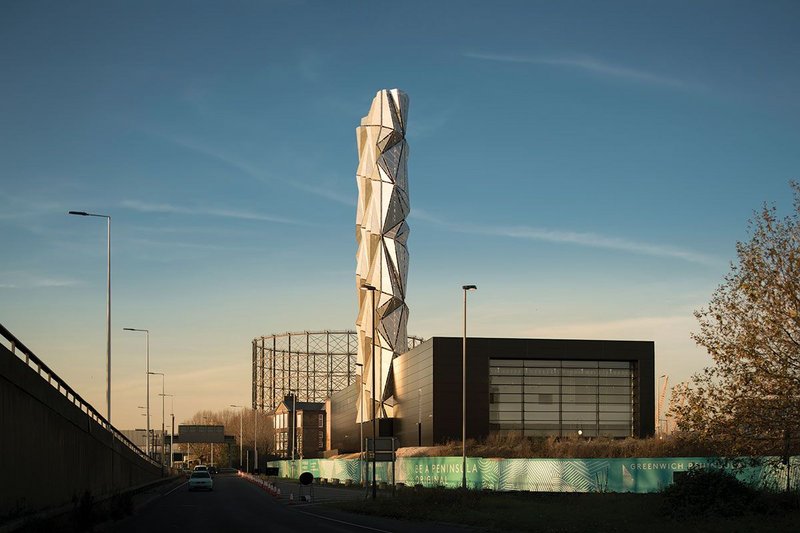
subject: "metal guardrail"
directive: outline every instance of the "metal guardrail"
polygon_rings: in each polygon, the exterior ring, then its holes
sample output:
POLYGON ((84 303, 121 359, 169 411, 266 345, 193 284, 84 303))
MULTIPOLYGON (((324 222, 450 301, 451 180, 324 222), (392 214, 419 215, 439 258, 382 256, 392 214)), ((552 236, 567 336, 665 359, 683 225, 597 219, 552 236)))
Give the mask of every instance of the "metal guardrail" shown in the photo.
POLYGON ((30 368, 36 372, 39 377, 46 381, 67 399, 102 427, 111 433, 114 438, 154 466, 162 466, 159 462, 149 457, 123 434, 118 430, 90 404, 78 394, 27 347, 0 323, 0 335, 7 341, 9 350, 30 368))

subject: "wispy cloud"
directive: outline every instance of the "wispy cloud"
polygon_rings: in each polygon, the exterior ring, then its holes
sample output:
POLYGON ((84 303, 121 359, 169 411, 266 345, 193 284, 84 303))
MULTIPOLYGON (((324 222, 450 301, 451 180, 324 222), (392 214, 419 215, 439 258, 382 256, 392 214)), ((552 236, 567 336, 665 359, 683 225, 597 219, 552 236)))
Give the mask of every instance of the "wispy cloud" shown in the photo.
POLYGON ((413 207, 410 214, 409 218, 412 220, 420 220, 432 223, 437 225, 448 226, 453 225, 442 219, 431 214, 427 211, 421 208, 413 207))
POLYGON ((410 140, 423 139, 434 136, 446 127, 457 113, 461 107, 459 103, 452 95, 448 95, 448 98, 433 102, 433 105, 428 104, 429 108, 415 111, 412 107, 413 128, 409 130, 408 136, 410 140))
POLYGON ((488 225, 482 226, 463 224, 453 224, 414 207, 411 214, 412 219, 422 220, 457 232, 478 235, 485 235, 566 244, 621 251, 635 254, 676 259, 708 266, 716 266, 725 263, 718 258, 695 251, 667 245, 644 242, 590 232, 583 232, 556 230, 526 226, 496 226, 488 225))
POLYGON ((183 136, 175 135, 169 135, 147 130, 147 132, 159 138, 223 163, 238 170, 246 175, 261 181, 271 181, 258 168, 239 157, 194 139, 183 136))
POLYGON ((705 265, 715 265, 721 263, 717 259, 702 253, 667 245, 656 244, 603 235, 602 234, 552 230, 539 228, 519 226, 508 228, 484 228, 480 230, 490 234, 515 238, 571 244, 616 250, 651 256, 674 258, 705 265))
POLYGON ((144 132, 230 166, 252 179, 265 183, 278 183, 331 200, 344 205, 351 206, 355 205, 354 200, 349 196, 344 195, 325 187, 307 180, 280 177, 269 173, 242 157, 194 139, 181 136, 164 134, 145 128, 141 128, 144 132))
MULTIPOLYGON (((335 190, 322 187, 316 185, 301 183, 294 183, 293 186, 298 189, 333 201, 340 204, 355 207, 357 203, 353 193, 346 194, 335 190)), ((354 184, 352 189, 355 189, 354 184)))
MULTIPOLYGON (((164 241, 136 238, 129 242, 142 246, 147 246, 161 248, 166 248, 172 250, 176 249, 195 250, 228 251, 246 251, 252 249, 247 247, 241 246, 237 247, 211 244, 207 243, 194 243, 186 242, 164 241)), ((159 256, 158 260, 164 260, 164 256, 159 256)))
POLYGON ((674 89, 695 91, 705 89, 700 84, 639 69, 609 63, 588 56, 576 57, 555 57, 525 56, 498 54, 474 53, 463 53, 464 57, 481 60, 500 62, 555 66, 585 71, 602 76, 635 82, 666 87, 674 89))
POLYGON ((6 272, 0 274, 0 289, 26 289, 55 288, 72 287, 82 285, 80 281, 62 278, 40 277, 24 272, 6 272))
POLYGON ((161 203, 148 203, 135 200, 125 200, 121 202, 121 207, 143 212, 153 212, 173 214, 178 214, 200 216, 210 216, 246 220, 272 222, 295 225, 307 225, 306 223, 288 218, 240 210, 214 208, 177 206, 176 205, 161 203))
MULTIPOLYGON (((9 191, 2 191, 0 198, 0 220, 29 219, 35 219, 47 214, 58 213, 65 213, 67 208, 63 201, 55 201, 41 198, 46 194, 36 188, 33 191, 21 194, 16 194, 9 191)), ((56 179, 57 183, 48 192, 53 193, 53 188, 61 189, 60 184, 56 179)), ((65 195, 64 191, 59 190, 55 193, 65 195)))
POLYGON ((297 64, 297 68, 302 77, 308 81, 313 82, 317 82, 322 78, 322 74, 326 65, 332 63, 325 55, 312 50, 303 50, 300 54, 297 64))

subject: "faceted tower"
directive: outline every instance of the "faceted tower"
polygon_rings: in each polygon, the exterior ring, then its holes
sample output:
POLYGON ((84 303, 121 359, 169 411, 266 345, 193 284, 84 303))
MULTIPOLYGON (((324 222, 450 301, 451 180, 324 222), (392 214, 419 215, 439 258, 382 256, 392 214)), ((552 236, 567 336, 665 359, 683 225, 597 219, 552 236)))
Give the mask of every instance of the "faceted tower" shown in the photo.
POLYGON ((410 211, 407 175, 408 146, 405 140, 407 121, 408 95, 397 89, 379 91, 373 100, 369 112, 356 130, 359 158, 357 173, 358 197, 356 220, 357 259, 356 278, 359 306, 356 327, 358 334, 358 360, 361 365, 362 385, 359 396, 358 421, 370 420, 374 412, 378 418, 393 417, 394 398, 391 380, 393 359, 408 349, 407 330, 408 310, 405 300, 409 256, 407 246, 409 231, 406 219, 410 211), (364 284, 375 288, 374 295, 363 289, 364 284), (375 391, 371 389, 375 372, 375 391), (373 346, 375 351, 374 368, 372 353, 373 346), (375 335, 373 340, 373 319, 375 335), (375 304, 372 308, 373 295, 375 304))

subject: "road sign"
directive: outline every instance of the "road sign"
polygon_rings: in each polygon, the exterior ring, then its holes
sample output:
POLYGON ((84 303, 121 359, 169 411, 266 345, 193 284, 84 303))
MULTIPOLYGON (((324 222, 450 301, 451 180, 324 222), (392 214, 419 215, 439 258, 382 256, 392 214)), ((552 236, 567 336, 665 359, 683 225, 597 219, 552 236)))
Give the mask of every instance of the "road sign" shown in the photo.
POLYGON ((366 439, 366 446, 367 458, 372 461, 373 455, 376 462, 393 462, 395 459, 395 439, 392 437, 379 437, 374 440, 374 447, 373 444, 373 439, 369 438, 366 439))

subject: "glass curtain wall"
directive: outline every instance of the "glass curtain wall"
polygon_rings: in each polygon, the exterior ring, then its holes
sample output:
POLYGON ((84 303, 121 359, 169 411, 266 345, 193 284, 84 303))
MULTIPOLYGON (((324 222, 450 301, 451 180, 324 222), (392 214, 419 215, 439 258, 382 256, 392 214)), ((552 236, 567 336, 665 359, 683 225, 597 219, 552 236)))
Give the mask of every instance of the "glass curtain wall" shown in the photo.
POLYGON ((634 408, 634 375, 632 362, 602 361, 490 359, 490 431, 497 433, 521 433, 527 436, 566 436, 571 435, 621 437, 633 436, 634 408))

